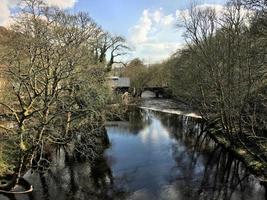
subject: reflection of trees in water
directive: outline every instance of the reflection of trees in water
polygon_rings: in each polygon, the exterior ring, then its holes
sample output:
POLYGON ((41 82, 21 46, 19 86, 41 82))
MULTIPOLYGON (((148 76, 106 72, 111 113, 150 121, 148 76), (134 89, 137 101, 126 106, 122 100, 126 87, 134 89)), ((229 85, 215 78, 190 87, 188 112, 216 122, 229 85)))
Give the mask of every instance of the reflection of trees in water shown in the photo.
POLYGON ((39 175, 40 181, 42 188, 42 192, 43 198, 44 200, 48 200, 50 199, 49 194, 49 189, 46 178, 44 174, 45 173, 41 173, 40 171, 39 175))
MULTIPOLYGON (((125 197, 125 192, 115 186, 114 183, 111 169, 104 158, 100 157, 92 162, 84 162, 75 160, 74 155, 69 155, 67 151, 62 148, 59 159, 61 160, 61 166, 56 166, 52 167, 47 173, 39 173, 39 180, 40 184, 36 183, 34 184, 39 187, 35 189, 34 195, 35 199, 45 200, 54 199, 62 200, 75 199, 83 200, 91 199, 89 200, 118 199, 125 197)), ((35 175, 37 179, 38 174, 35 174, 35 175)))
MULTIPOLYGON (((169 131, 172 137, 186 147, 182 149, 179 145, 173 145, 172 152, 175 160, 177 164, 176 168, 180 173, 171 181, 176 183, 177 190, 182 190, 185 199, 226 200, 233 198, 234 199, 253 199, 253 193, 257 190, 256 186, 260 188, 259 182, 247 171, 242 162, 234 158, 232 154, 223 149, 209 138, 205 131, 203 131, 204 125, 199 120, 183 116, 179 116, 157 113, 154 114, 159 117, 162 123, 169 131)), ((263 197, 256 196, 254 199, 258 200, 263 197)))
POLYGON ((130 132, 135 133, 133 134, 137 134, 141 131, 139 130, 145 129, 143 128, 151 123, 151 119, 146 117, 146 113, 141 109, 136 108, 129 112, 129 120, 130 124, 129 128, 130 132))
MULTIPOLYGON (((170 136, 178 141, 182 141, 186 147, 186 150, 190 152, 195 152, 193 153, 197 155, 204 154, 209 154, 214 149, 216 145, 215 142, 213 142, 211 138, 209 138, 205 131, 204 132, 205 127, 204 123, 201 122, 201 119, 195 118, 179 115, 168 114, 162 113, 156 113, 156 116, 160 118, 162 124, 168 131, 170 135, 170 136)), ((199 156, 195 156, 193 157, 197 157, 199 156)))
MULTIPOLYGON (((183 200, 227 200, 234 196, 240 191, 238 199, 250 199, 249 195, 255 192, 255 182, 252 176, 246 171, 241 162, 237 160, 230 154, 226 152, 213 142, 212 142, 203 129, 204 125, 198 122, 199 120, 182 116, 163 114, 157 112, 153 112, 161 121, 164 127, 169 130, 170 136, 178 142, 172 146, 172 155, 177 164, 173 170, 174 176, 170 177, 170 182, 174 187, 176 191, 180 192, 183 200)), ((104 200, 113 199, 125 199, 129 194, 125 192, 125 188, 118 186, 116 182, 122 182, 125 180, 115 181, 110 168, 105 159, 101 156, 88 163, 82 159, 78 159, 62 148, 58 160, 59 165, 51 168, 48 173, 38 175, 40 184, 32 184, 35 185, 40 185, 39 191, 35 192, 35 199, 42 200, 56 199, 60 200, 77 199, 104 200)), ((138 110, 136 112, 129 115, 129 119, 133 125, 133 129, 137 130, 141 127, 151 122, 151 115, 147 115, 146 111, 138 110)), ((81 144, 86 143, 86 136, 82 140, 81 144)))
POLYGON ((237 160, 229 153, 220 148, 216 148, 213 152, 209 158, 208 162, 205 163, 205 169, 203 175, 202 181, 198 191, 201 196, 205 199, 230 199, 236 190, 240 191, 243 198, 248 194, 252 193, 255 186, 251 183, 255 183, 250 176, 249 172, 243 167, 241 162, 237 160))
MULTIPOLYGON (((125 192, 118 188, 113 183, 113 178, 111 170, 103 156, 103 152, 107 147, 109 143, 106 131, 105 131, 104 127, 99 127, 93 130, 91 128, 89 133, 88 130, 85 126, 84 129, 79 129, 74 139, 75 142, 68 146, 63 145, 53 151, 55 155, 52 156, 52 161, 49 169, 45 171, 33 170, 33 174, 29 176, 30 181, 34 187, 34 192, 26 197, 26 195, 16 197, 20 200, 28 199, 37 200, 52 200, 56 199, 60 200, 77 199, 91 200, 114 199, 119 199, 123 197, 125 192), (100 148, 95 148, 96 145, 100 148)), ((8 199, 16 199, 15 195, 9 195, 8 199)))
POLYGON ((128 112, 125 115, 121 120, 123 121, 110 121, 112 125, 111 127, 117 126, 116 127, 116 129, 121 129, 122 131, 120 132, 123 132, 133 134, 138 134, 144 127, 149 125, 151 123, 151 119, 148 117, 147 116, 145 111, 141 109, 134 107, 130 107, 128 112))
POLYGON ((74 139, 74 153, 71 152, 75 159, 81 161, 86 160, 92 162, 96 159, 102 155, 105 149, 108 145, 109 144, 109 140, 104 126, 89 127, 89 129, 86 125, 85 127, 79 128, 79 130, 76 130, 76 136, 74 139))

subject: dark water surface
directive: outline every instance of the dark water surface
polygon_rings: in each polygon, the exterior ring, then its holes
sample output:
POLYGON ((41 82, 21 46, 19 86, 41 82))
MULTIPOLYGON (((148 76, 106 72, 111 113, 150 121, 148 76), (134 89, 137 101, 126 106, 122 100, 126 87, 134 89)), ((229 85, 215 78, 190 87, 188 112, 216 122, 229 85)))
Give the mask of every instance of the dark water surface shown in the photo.
POLYGON ((34 185, 34 192, 30 195, 20 195, 5 197, 0 195, 0 199, 16 199, 20 200, 33 199, 38 200, 97 199, 170 200, 255 200, 265 200, 264 188, 260 184, 244 167, 241 163, 219 147, 207 137, 205 133, 201 132, 201 126, 200 119, 142 109, 138 109, 129 113, 129 119, 122 122, 108 122, 106 128, 111 145, 106 151, 104 157, 98 160, 92 168, 88 162, 79 163, 66 159, 65 151, 61 150, 56 156, 57 164, 52 167, 48 174, 28 173, 24 177, 34 185))

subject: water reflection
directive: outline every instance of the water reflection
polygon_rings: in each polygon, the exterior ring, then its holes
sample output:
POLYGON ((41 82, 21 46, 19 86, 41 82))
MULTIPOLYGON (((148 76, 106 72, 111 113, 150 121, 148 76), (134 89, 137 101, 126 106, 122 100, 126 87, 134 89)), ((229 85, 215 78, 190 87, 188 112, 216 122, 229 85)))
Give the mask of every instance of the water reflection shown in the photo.
POLYGON ((226 152, 218 146, 203 132, 204 126, 199 119, 182 116, 150 111, 143 111, 144 120, 149 121, 139 133, 134 135, 129 132, 123 132, 123 130, 114 128, 114 126, 107 127, 112 146, 107 152, 106 156, 112 169, 115 184, 121 183, 122 176, 126 180, 124 190, 130 193, 127 199, 178 199, 185 200, 203 199, 211 200, 216 199, 229 200, 227 199, 236 200, 242 199, 256 200, 265 199, 264 194, 264 189, 259 183, 244 167, 242 163, 232 157, 232 155, 226 152))
POLYGON ((264 189, 256 179, 246 170, 241 162, 215 144, 206 134, 201 120, 182 116, 139 109, 130 112, 125 122, 109 122, 106 127, 110 142, 110 146, 106 151, 104 156, 97 159, 92 163, 76 161, 65 149, 61 148, 54 157, 54 164, 48 173, 28 172, 24 177, 35 186, 32 195, 0 196, 0 199, 39 200, 91 199, 96 200, 121 199, 144 200, 148 199, 173 200, 253 200, 261 200, 265 199, 264 189))
MULTIPOLYGON (((181 120, 174 120, 184 122, 175 126, 171 125, 170 120, 166 115, 160 115, 161 120, 163 125, 171 128, 172 136, 176 138, 177 141, 182 141, 185 148, 182 150, 174 145, 173 148, 173 157, 176 161, 178 170, 181 172, 181 176, 176 176, 174 180, 181 179, 184 181, 175 181, 176 188, 184 188, 184 195, 191 198, 187 199, 239 199, 264 199, 264 189, 260 184, 246 169, 240 161, 235 159, 232 155, 211 141, 211 140, 203 130, 203 124, 199 123, 199 121, 195 119, 179 116, 175 116, 181 120)), ((184 196, 182 199, 186 199, 184 196)))
POLYGON ((53 200, 84 199, 98 199, 118 199, 122 198, 126 193, 113 185, 113 176, 110 168, 105 159, 101 158, 95 161, 95 163, 89 165, 88 162, 81 163, 81 162, 78 163, 63 150, 65 149, 61 149, 57 158, 60 164, 54 166, 46 173, 28 172, 25 176, 26 179, 34 185, 34 192, 28 195, 20 195, 4 196, 0 196, 0 199, 18 199, 22 200, 26 199, 35 200, 53 200))

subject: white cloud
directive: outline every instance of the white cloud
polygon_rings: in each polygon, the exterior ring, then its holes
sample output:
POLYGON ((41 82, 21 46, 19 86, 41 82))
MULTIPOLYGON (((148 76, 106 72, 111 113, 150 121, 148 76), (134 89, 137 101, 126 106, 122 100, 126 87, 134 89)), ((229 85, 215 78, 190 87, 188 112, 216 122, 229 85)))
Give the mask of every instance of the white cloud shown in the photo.
POLYGON ((161 21, 163 22, 161 23, 165 26, 173 25, 173 24, 175 20, 174 16, 172 15, 174 14, 171 14, 164 16, 161 21))
POLYGON ((177 42, 166 42, 162 41, 164 42, 158 42, 152 43, 154 42, 146 43, 145 43, 136 47, 136 51, 134 52, 134 56, 137 57, 141 58, 147 63, 153 63, 161 61, 166 59, 173 53, 178 49, 183 47, 183 43, 177 42))
MULTIPOLYGON (((145 9, 139 19, 136 25, 129 29, 129 38, 130 43, 134 48, 132 55, 132 57, 139 57, 146 62, 157 62, 167 58, 179 48, 182 48, 185 44, 183 36, 184 29, 181 27, 179 30, 177 25, 181 19, 181 16, 188 18, 189 16, 189 9, 182 10, 178 10, 173 13, 168 13, 166 14, 162 8, 155 10, 145 9)), ((225 6, 218 4, 202 4, 194 7, 194 9, 200 10, 204 10, 208 8, 214 9, 218 16, 218 18, 222 17, 227 10, 225 6)), ((245 16, 248 10, 241 9, 241 16, 245 16)), ((232 8, 229 6, 228 10, 232 8)))
POLYGON ((223 11, 225 7, 223 5, 217 4, 200 4, 202 5, 197 5, 195 8, 199 10, 204 10, 208 8, 210 9, 214 9, 216 13, 219 13, 223 11))
POLYGON ((145 60, 145 62, 150 62, 152 63, 157 62, 166 58, 171 54, 175 52, 182 44, 182 40, 175 28, 175 14, 165 14, 162 8, 155 10, 147 10, 149 9, 144 10, 137 24, 131 28, 130 27, 129 34, 129 39, 130 43, 134 48, 133 57, 139 57, 145 60))
POLYGON ((11 0, 0 0, 0 25, 7 26, 9 24, 10 16, 11 12, 10 11, 11 8, 16 5, 17 1, 13 0, 9 1, 11 0))
POLYGON ((160 22, 162 15, 162 11, 161 13, 162 9, 161 7, 160 9, 155 11, 152 15, 153 15, 153 20, 158 23, 160 22))
MULTIPOLYGON (((9 25, 10 23, 11 9, 17 6, 20 1, 21 3, 21 0, 0 0, 0 25, 5 26, 9 25)), ((56 6, 62 9, 65 9, 73 7, 77 1, 78 0, 45 0, 48 4, 48 5, 52 6, 56 6)))
MULTIPOLYGON (((217 4, 200 4, 202 5, 198 5, 193 8, 195 10, 199 10, 201 11, 207 9, 214 9, 217 14, 220 13, 222 13, 225 8, 223 5, 217 4)), ((186 10, 177 10, 176 13, 176 17, 179 19, 184 19, 189 18, 189 11, 190 13, 189 9, 184 9, 186 10)))
POLYGON ((46 0, 48 4, 52 6, 56 6, 63 9, 70 8, 74 6, 77 1, 78 0, 46 0))
MULTIPOLYGON (((198 5, 193 8, 194 10, 198 10, 202 11, 206 9, 214 9, 215 12, 218 18, 224 17, 222 16, 231 10, 231 9, 235 10, 235 8, 231 6, 229 7, 223 6, 225 5, 215 4, 202 4, 198 5)), ((177 10, 176 13, 176 17, 179 19, 184 19, 189 18, 189 9, 185 9, 187 10, 177 10)), ((241 8, 240 13, 242 18, 246 18, 246 16, 254 14, 253 13, 253 12, 247 9, 243 8, 241 8)))
POLYGON ((151 31, 152 25, 152 21, 149 15, 149 11, 148 10, 144 10, 141 18, 140 19, 138 24, 134 26, 131 30, 132 34, 130 40, 135 42, 136 43, 141 43, 147 41, 149 32, 151 31))

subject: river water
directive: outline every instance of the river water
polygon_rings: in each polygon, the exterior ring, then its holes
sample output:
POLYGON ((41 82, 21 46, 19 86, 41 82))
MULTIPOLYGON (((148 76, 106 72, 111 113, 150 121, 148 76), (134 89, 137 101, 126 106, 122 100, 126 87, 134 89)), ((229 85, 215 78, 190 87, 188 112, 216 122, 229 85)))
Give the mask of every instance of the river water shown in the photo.
MULTIPOLYGON (((34 185, 34 191, 31 195, 0 196, 0 199, 15 199, 22 200, 26 199, 45 200, 64 200, 68 199, 79 200, 95 199, 100 200, 113 199, 148 200, 244 200, 265 200, 265 189, 254 176, 249 173, 243 165, 230 154, 226 152, 217 145, 202 131, 202 125, 198 115, 181 106, 180 110, 175 106, 163 107, 157 106, 157 102, 146 102, 138 109, 130 110, 128 120, 108 122, 106 128, 110 143, 109 148, 105 151, 104 156, 95 163, 93 167, 87 162, 75 162, 67 159, 63 150, 57 153, 56 162, 48 173, 43 174, 28 172, 24 178, 34 185)), ((162 106, 168 102, 160 102, 162 106)))

